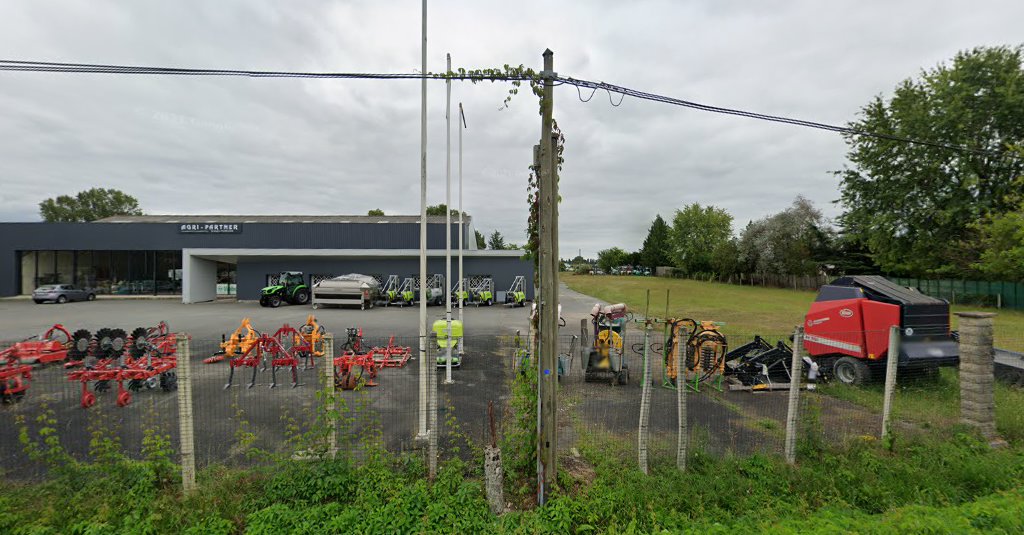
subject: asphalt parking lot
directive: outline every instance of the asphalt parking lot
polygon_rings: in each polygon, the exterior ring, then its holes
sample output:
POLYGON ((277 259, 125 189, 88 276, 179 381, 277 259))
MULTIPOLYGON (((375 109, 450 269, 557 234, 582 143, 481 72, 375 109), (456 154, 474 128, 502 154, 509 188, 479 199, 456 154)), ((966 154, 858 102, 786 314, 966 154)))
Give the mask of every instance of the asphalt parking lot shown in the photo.
MULTIPOLYGON (((347 327, 358 326, 404 338, 418 336, 419 307, 377 307, 367 310, 322 307, 314 311, 311 306, 283 306, 275 309, 262 307, 256 302, 225 300, 193 304, 182 304, 179 299, 168 298, 150 299, 98 299, 92 302, 79 302, 63 304, 36 304, 27 299, 8 298, 0 300, 0 340, 15 341, 43 332, 55 323, 63 324, 68 330, 87 329, 92 332, 103 327, 120 327, 129 332, 138 326, 153 326, 165 320, 174 331, 188 333, 195 340, 220 340, 221 334, 232 332, 244 317, 249 317, 258 330, 274 330, 285 323, 295 326, 301 325, 309 314, 315 314, 320 323, 337 336, 343 336, 347 327)), ((467 336, 500 334, 519 328, 528 328, 527 309, 495 305, 490 307, 464 307, 464 328, 467 336)), ((445 307, 428 306, 428 321, 445 318, 445 307)), ((459 312, 455 309, 452 317, 457 318, 459 312)))

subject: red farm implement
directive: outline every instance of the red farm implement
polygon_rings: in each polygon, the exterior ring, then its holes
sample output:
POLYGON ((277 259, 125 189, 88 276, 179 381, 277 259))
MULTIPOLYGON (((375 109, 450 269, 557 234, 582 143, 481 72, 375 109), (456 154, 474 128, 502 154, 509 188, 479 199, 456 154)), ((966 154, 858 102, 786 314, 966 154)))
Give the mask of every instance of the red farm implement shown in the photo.
POLYGON ((81 383, 81 407, 88 408, 96 403, 96 394, 110 391, 112 382, 117 384, 116 405, 123 407, 131 403, 133 392, 159 388, 167 393, 177 388, 176 365, 176 334, 170 332, 165 322, 161 322, 157 327, 135 329, 132 336, 126 336, 122 329, 100 329, 89 343, 83 359, 66 362, 65 366, 74 369, 68 373, 68 380, 81 383))
MULTIPOLYGON (((0 352, 0 360, 14 359, 22 364, 44 364, 65 360, 68 356, 69 351, 73 348, 73 337, 64 326, 57 324, 50 328, 41 335, 16 343, 12 346, 0 352)), ((89 343, 86 339, 81 349, 84 350, 89 343)))
POLYGON ((375 380, 380 369, 390 367, 404 367, 411 355, 411 349, 406 346, 394 346, 394 335, 389 339, 387 347, 372 347, 364 352, 363 347, 362 330, 357 328, 347 328, 347 341, 342 345, 342 354, 334 358, 336 385, 344 390, 352 390, 360 385, 367 386, 377 386, 375 380))
POLYGON ((22 364, 18 362, 17 358, 12 355, 8 355, 6 359, 0 365, 0 400, 5 403, 20 402, 24 397, 30 383, 32 366, 26 364, 22 364))

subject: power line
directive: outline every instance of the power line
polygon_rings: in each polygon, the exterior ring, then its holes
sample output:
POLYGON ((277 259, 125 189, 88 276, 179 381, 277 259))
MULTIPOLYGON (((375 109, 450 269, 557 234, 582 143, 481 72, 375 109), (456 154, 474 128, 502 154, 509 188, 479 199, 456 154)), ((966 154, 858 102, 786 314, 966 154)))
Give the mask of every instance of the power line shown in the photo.
POLYGON ((533 79, 526 75, 481 74, 466 73, 464 74, 452 73, 448 75, 429 73, 363 73, 255 70, 223 69, 206 69, 77 63, 48 62, 13 60, 0 60, 0 71, 96 74, 127 74, 189 76, 229 76, 263 78, 308 78, 331 79, 412 79, 435 78, 439 79, 497 81, 521 81, 533 79))
MULTIPOLYGON (((526 75, 487 73, 451 73, 443 74, 425 73, 365 73, 215 69, 204 69, 80 63, 49 62, 0 59, 0 71, 138 75, 207 76, 228 76, 262 78, 362 79, 381 80, 437 78, 468 81, 523 81, 536 80, 531 76, 526 75)), ((937 148, 959 152, 997 158, 1021 159, 1011 152, 1004 153, 952 144, 882 133, 794 118, 760 113, 737 109, 714 106, 611 84, 567 77, 556 77, 553 82, 557 85, 567 84, 592 90, 591 96, 586 99, 579 93, 580 101, 588 102, 597 90, 608 91, 610 104, 617 107, 626 96, 709 112, 823 130, 846 135, 868 137, 937 148), (617 104, 611 97, 612 93, 623 95, 617 104)))
MULTIPOLYGON (((869 137, 950 150, 954 151, 998 158, 1004 157, 1020 159, 1012 153, 1003 153, 982 149, 978 149, 952 144, 906 137, 799 119, 708 105, 672 97, 651 93, 603 82, 596 82, 568 77, 558 77, 560 83, 576 86, 578 91, 583 88, 608 91, 610 100, 612 93, 622 94, 623 98, 627 96, 709 112, 824 130, 847 135, 869 137)), ((585 101, 580 93, 580 101, 587 102, 592 98, 593 93, 585 101)), ((621 99, 618 104, 611 103, 616 106, 621 104, 621 99)))

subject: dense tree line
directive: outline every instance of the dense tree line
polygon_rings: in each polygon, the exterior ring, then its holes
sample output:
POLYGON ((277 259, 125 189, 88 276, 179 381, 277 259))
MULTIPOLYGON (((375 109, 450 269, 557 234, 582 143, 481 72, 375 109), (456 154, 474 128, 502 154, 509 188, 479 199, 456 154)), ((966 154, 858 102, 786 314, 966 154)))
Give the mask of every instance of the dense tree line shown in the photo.
POLYGON ((616 247, 600 251, 598 265, 672 266, 684 274, 713 273, 723 276, 740 273, 799 275, 872 272, 903 276, 1024 280, 1024 57, 1021 47, 980 47, 958 53, 952 60, 899 83, 890 98, 874 97, 848 126, 854 131, 876 133, 886 137, 847 134, 848 164, 836 173, 840 180, 839 203, 844 211, 835 222, 828 221, 808 199, 798 196, 788 209, 749 223, 734 234, 733 217, 721 208, 694 203, 677 210, 669 223, 657 215, 640 250, 633 254, 616 247), (924 143, 909 143, 895 138, 911 138, 924 143))

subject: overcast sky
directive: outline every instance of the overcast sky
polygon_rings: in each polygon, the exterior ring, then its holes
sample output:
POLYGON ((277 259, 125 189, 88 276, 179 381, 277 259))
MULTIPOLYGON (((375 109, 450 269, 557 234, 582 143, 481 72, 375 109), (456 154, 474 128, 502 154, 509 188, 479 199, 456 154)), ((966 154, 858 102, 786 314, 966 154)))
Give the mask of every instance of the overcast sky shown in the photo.
MULTIPOLYGON (((148 214, 360 214, 377 207, 389 214, 416 214, 419 209, 420 82, 73 75, 1 72, 0 77, 0 221, 38 221, 37 203, 45 198, 97 186, 118 188, 137 197, 148 214)), ((456 67, 481 68, 522 63, 540 69, 542 50, 552 48, 559 75, 598 80, 705 103, 838 124, 848 122, 873 95, 888 95, 898 82, 973 46, 1021 43, 1024 1, 709 1, 699 2, 433 2, 428 9, 428 69, 443 72, 446 51, 456 67)), ((844 165, 845 145, 838 135, 628 99, 615 108, 604 93, 583 104, 569 85, 556 90, 555 114, 567 137, 561 192, 560 244, 562 256, 591 255, 608 246, 638 249, 656 213, 670 219, 676 209, 691 202, 721 206, 733 214, 737 231, 749 221, 783 209, 801 193, 832 217, 840 212, 835 171, 844 165)), ((342 2, 247 0, 231 1, 68 1, 6 0, 0 24, 0 57, 11 59, 191 67, 352 72, 413 72, 420 68, 420 2, 415 0, 342 2)), ((483 233, 498 229, 511 241, 523 243, 526 213, 526 175, 541 125, 534 97, 522 93, 501 111, 506 85, 453 83, 453 108, 462 100, 469 121, 464 140, 464 205, 483 233)), ((429 203, 445 202, 445 84, 434 81, 428 86, 429 203)), ((452 175, 457 176, 457 134, 452 120, 452 175)))

